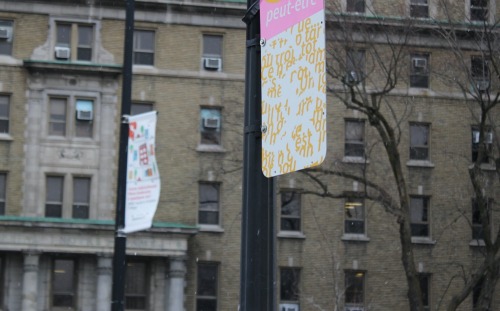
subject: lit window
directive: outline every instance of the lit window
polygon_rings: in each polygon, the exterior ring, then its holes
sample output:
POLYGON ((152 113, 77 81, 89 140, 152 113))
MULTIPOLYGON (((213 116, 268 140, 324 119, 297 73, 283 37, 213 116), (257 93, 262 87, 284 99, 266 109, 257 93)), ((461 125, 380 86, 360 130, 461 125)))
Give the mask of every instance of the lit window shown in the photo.
POLYGON ((10 97, 5 95, 0 95, 0 133, 9 133, 9 127, 10 107, 10 97))
POLYGON ((362 271, 350 271, 345 271, 345 307, 357 307, 364 308, 364 293, 365 273, 362 271))
POLYGON ((73 204, 72 217, 74 218, 89 219, 90 194, 90 186, 91 182, 90 178, 86 177, 74 177, 73 180, 73 204))
POLYGON ((55 58, 58 60, 67 60, 88 61, 92 61, 94 29, 93 25, 70 23, 58 23, 56 27, 55 58), (75 36, 76 40, 71 39, 75 36))
POLYGON ((429 197, 413 196, 410 199, 411 232, 413 237, 429 237, 429 197))
POLYGON ((203 37, 203 56, 202 54, 203 67, 205 70, 209 70, 220 71, 222 68, 222 56, 223 46, 222 44, 223 40, 223 36, 219 35, 212 35, 204 34, 203 37))
POLYGON ((281 191, 281 231, 301 231, 301 196, 299 192, 295 191, 281 191))
POLYGON ((0 173, 0 215, 4 215, 6 211, 6 173, 0 173))
POLYGON ((480 159, 478 159, 480 151, 481 144, 479 127, 475 126, 472 129, 472 143, 471 147, 472 153, 472 161, 475 162, 479 161, 479 163, 489 163, 491 153, 493 149, 493 132, 489 129, 485 130, 484 133, 483 142, 482 146, 483 146, 482 154, 480 159))
POLYGON ((200 126, 201 140, 201 144, 212 145, 221 145, 221 110, 217 108, 202 108, 200 114, 200 126))
POLYGON ((74 260, 62 259, 54 259, 54 264, 52 276, 52 307, 60 307, 71 308, 75 307, 76 298, 75 295, 76 292, 75 287, 76 287, 75 280, 75 264, 74 260))
POLYGON ((346 0, 346 11, 350 13, 365 13, 365 0, 346 0))
POLYGON ((200 183, 199 186, 199 224, 214 225, 219 225, 219 191, 220 185, 217 183, 200 183))
POLYGON ((198 263, 198 267, 196 301, 196 311, 217 311, 217 307, 218 267, 217 263, 198 263))
POLYGON ((488 11, 489 1, 487 0, 470 0, 470 20, 473 21, 486 21, 488 17, 488 11))
POLYGON ((125 283, 125 310, 146 310, 147 300, 146 301, 147 285, 147 267, 146 263, 142 262, 131 261, 127 263, 125 283))
POLYGON ((420 18, 425 18, 429 17, 429 7, 428 0, 410 0, 410 15, 411 17, 420 18))
POLYGON ((67 111, 67 100, 64 98, 50 98, 49 107, 49 125, 48 134, 54 136, 66 136, 67 111))
POLYGON ((280 270, 280 303, 294 303, 298 304, 300 296, 300 268, 281 267, 280 270))
POLYGON ((426 274, 420 273, 419 276, 420 290, 421 288, 423 307, 424 307, 424 311, 426 311, 430 310, 430 302, 431 276, 430 274, 426 274))
POLYGON ((345 146, 344 155, 347 157, 357 157, 364 158, 365 154, 365 120, 345 120, 345 146))
POLYGON ((136 115, 144 113, 153 111, 153 104, 149 103, 132 103, 131 106, 131 115, 136 115))
POLYGON ((345 234, 365 234, 365 215, 364 200, 361 198, 356 198, 352 197, 346 199, 344 204, 345 218, 345 234))
POLYGON ((155 32, 150 30, 134 30, 134 42, 133 63, 136 65, 149 65, 154 66, 155 37, 155 32))
POLYGON ((12 53, 12 49, 13 29, 13 23, 12 21, 4 20, 0 19, 0 55, 11 55, 12 53))
POLYGON ((410 159, 415 160, 429 160, 429 126, 428 124, 410 124, 410 159))
POLYGON ((61 176, 47 176, 46 181, 46 193, 45 216, 48 217, 53 217, 60 218, 62 217, 63 197, 63 192, 64 188, 63 187, 64 178, 61 176))
POLYGON ((365 50, 359 49, 348 49, 346 53, 346 75, 343 82, 349 85, 353 85, 357 84, 363 80, 365 76, 366 72, 366 54, 365 50))
POLYGON ((411 57, 410 85, 410 87, 421 88, 429 88, 429 54, 412 54, 411 57))

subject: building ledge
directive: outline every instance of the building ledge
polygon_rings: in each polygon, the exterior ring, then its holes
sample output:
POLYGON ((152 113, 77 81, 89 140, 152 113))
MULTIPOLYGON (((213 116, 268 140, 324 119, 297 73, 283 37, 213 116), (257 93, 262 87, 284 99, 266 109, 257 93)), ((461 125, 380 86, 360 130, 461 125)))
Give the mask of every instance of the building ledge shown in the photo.
POLYGON ((83 74, 96 75, 96 74, 117 76, 122 73, 122 66, 113 64, 100 64, 88 62, 57 61, 34 60, 28 59, 23 60, 24 67, 31 71, 44 72, 55 72, 59 73, 63 72, 67 73, 67 72, 83 74))
POLYGON ((278 238, 282 238, 299 239, 305 239, 306 237, 302 232, 296 231, 280 231, 277 235, 278 238))
POLYGON ((483 239, 474 239, 470 241, 469 246, 480 247, 484 247, 485 245, 485 243, 483 239))
POLYGON ((431 161, 425 160, 410 160, 405 164, 409 167, 415 167, 430 168, 434 168, 435 166, 431 161))
POLYGON ((361 242, 369 242, 370 240, 370 238, 365 235, 361 234, 344 234, 341 238, 342 241, 361 242))
POLYGON ((414 244, 434 245, 436 244, 436 241, 431 239, 430 237, 411 237, 411 242, 414 244))

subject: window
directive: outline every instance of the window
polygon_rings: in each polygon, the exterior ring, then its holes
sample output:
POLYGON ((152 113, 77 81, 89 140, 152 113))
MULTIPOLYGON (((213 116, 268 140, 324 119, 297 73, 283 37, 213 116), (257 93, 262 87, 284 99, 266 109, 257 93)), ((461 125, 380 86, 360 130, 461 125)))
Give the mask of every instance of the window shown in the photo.
POLYGON ((73 205, 72 216, 73 218, 88 219, 89 217, 90 195, 90 178, 86 177, 74 177, 73 180, 73 205))
POLYGON ((359 307, 364 308, 364 294, 365 272, 361 271, 352 271, 350 270, 345 272, 345 305, 346 309, 349 307, 359 307))
POLYGON ((365 13, 365 0, 346 0, 346 12, 353 13, 365 13))
POLYGON ((6 211, 6 173, 0 173, 0 215, 4 215, 6 211))
POLYGON ((412 54, 411 57, 410 83, 410 87, 421 88, 429 88, 429 54, 412 54))
POLYGON ((351 197, 346 199, 344 204, 345 216, 345 234, 365 234, 365 222, 364 199, 360 198, 351 197))
POLYGON ((419 124, 413 123, 415 124, 410 124, 410 159, 415 160, 429 160, 429 124, 419 124))
POLYGON ((221 145, 221 110, 218 108, 201 108, 200 122, 201 144, 214 145, 221 145))
MULTIPOLYGON (((480 207, 476 198, 472 198, 472 239, 475 240, 483 240, 484 238, 483 222, 482 221, 480 207)), ((487 217, 487 221, 489 221, 489 207, 492 202, 492 200, 490 199, 486 199, 486 203, 485 212, 488 213, 487 217)))
POLYGON ((301 231, 301 196, 299 192, 291 190, 286 191, 282 191, 281 194, 281 231, 301 231))
POLYGON ((488 15, 488 11, 489 1, 487 0, 470 0, 470 20, 473 21, 487 21, 488 15))
POLYGON ((60 218, 62 217, 63 197, 63 190, 64 178, 61 176, 47 176, 46 181, 46 193, 45 216, 48 217, 53 217, 60 218))
POLYGON ((66 23, 57 23, 56 28, 55 58, 59 60, 67 60, 88 61, 92 61, 93 45, 93 38, 94 34, 93 25, 86 24, 66 23))
POLYGON ((147 266, 145 262, 129 261, 127 265, 125 283, 125 310, 146 310, 147 301, 146 296, 148 286, 147 283, 147 266))
POLYGON ((365 120, 345 120, 345 148, 344 153, 346 157, 357 157, 364 158, 365 154, 365 120))
POLYGON ((0 95, 0 133, 9 133, 9 126, 10 106, 10 97, 5 95, 0 95))
POLYGON ((13 21, 3 20, 0 19, 0 55, 12 55, 12 49, 13 29, 13 21))
POLYGON ((300 290, 299 286, 300 282, 300 268, 281 267, 280 270, 280 302, 294 303, 298 304, 300 295, 300 290))
POLYGON ((4 285, 5 287, 4 274, 6 269, 5 268, 5 259, 4 255, 0 254, 0 306, 3 306, 4 296, 4 285))
POLYGON ((429 237, 429 198, 420 196, 411 196, 410 200, 411 232, 413 237, 429 237))
POLYGON ((49 100, 48 135, 53 136, 70 137, 89 138, 93 138, 94 116, 94 101, 89 99, 55 97, 51 97, 49 100), (68 115, 74 115, 74 118, 68 118, 68 115))
POLYGON ((219 225, 219 193, 220 185, 217 183, 199 183, 199 218, 198 220, 199 224, 214 225, 219 225))
POLYGON ((131 115, 136 115, 144 113, 153 111, 153 104, 149 103, 132 103, 131 106, 131 115))
POLYGON ((420 289, 421 289, 423 305, 425 311, 429 311, 430 309, 430 294, 431 282, 430 284, 431 279, 431 275, 429 274, 420 273, 419 276, 420 289))
POLYGON ((425 18, 429 17, 429 7, 428 0, 410 0, 410 15, 411 17, 420 18, 425 18))
POLYGON ((217 309, 218 266, 216 263, 198 263, 197 288, 197 296, 196 311, 216 311, 217 309))
POLYGON ((75 261, 70 259, 56 259, 53 264, 52 279, 52 307, 60 307, 71 308, 75 307, 76 298, 75 296, 76 292, 75 261))
POLYGON ((363 80, 365 76, 366 70, 365 66, 366 68, 365 50, 357 49, 347 49, 346 68, 346 76, 343 82, 350 85, 357 84, 363 80))
POLYGON ((481 145, 480 142, 480 134, 479 127, 473 126, 472 129, 472 144, 471 148, 472 152, 472 161, 475 162, 479 160, 479 163, 488 163, 490 159, 490 155, 492 151, 493 145, 493 132, 489 129, 484 131, 483 144, 484 148, 483 153, 480 160, 478 159, 479 155, 479 150, 481 145))
POLYGON ((490 86, 490 78, 489 61, 487 57, 479 56, 471 56, 471 75, 474 85, 475 89, 480 93, 484 92, 488 90, 490 86))
POLYGON ((223 44, 222 46, 223 39, 223 35, 215 35, 203 34, 203 53, 202 57, 203 67, 205 70, 209 70, 220 71, 222 68, 222 58, 223 44))
POLYGON ((133 64, 138 65, 147 65, 154 66, 155 37, 155 32, 150 30, 134 30, 134 45, 133 60, 133 64))
MULTIPOLYGON (((485 280, 483 275, 479 281, 473 288, 472 295, 472 304, 473 310, 476 310, 477 305, 478 307, 479 300, 484 284, 485 280)), ((490 307, 492 306, 488 306, 488 309, 485 310, 494 310, 490 307)))

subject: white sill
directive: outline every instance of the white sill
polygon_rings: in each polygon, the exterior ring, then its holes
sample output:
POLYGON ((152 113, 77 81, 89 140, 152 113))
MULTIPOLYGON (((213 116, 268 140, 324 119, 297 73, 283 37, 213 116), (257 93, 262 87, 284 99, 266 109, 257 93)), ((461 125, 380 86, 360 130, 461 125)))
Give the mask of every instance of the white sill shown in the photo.
POLYGON ((226 152, 225 148, 220 145, 213 145, 201 144, 197 146, 196 151, 201 152, 217 152, 222 153, 226 152))
POLYGON ((431 239, 430 237, 411 237, 411 242, 415 244, 422 244, 435 245, 436 243, 436 241, 431 239))
POLYGON ((344 234, 341 238, 341 240, 346 241, 367 242, 371 241, 370 240, 366 235, 362 234, 344 234))
POLYGON ((199 231, 202 232, 208 232, 221 233, 225 232, 223 231, 225 230, 218 225, 211 225, 199 224, 199 231))
POLYGON ((6 133, 0 133, 0 140, 7 141, 12 141, 14 140, 12 136, 10 134, 6 133))
POLYGON ((363 164, 367 163, 366 164, 370 163, 369 160, 366 159, 362 157, 344 156, 342 160, 342 162, 347 163, 363 164))
MULTIPOLYGON (((490 171, 495 171, 496 169, 496 168, 495 164, 491 163, 482 163, 480 164, 480 168, 481 170, 490 171)), ((471 164, 469 167, 469 169, 472 169, 474 166, 474 164, 471 164)))
POLYGON ((434 168, 435 166, 431 161, 427 160, 411 160, 407 161, 406 165, 412 167, 421 167, 430 168, 434 168))
POLYGON ((298 231, 280 231, 277 235, 277 237, 282 238, 288 238, 301 239, 305 239, 306 237, 302 232, 298 231))
POLYGON ((483 239, 474 239, 470 241, 469 246, 484 247, 485 245, 485 243, 483 239))

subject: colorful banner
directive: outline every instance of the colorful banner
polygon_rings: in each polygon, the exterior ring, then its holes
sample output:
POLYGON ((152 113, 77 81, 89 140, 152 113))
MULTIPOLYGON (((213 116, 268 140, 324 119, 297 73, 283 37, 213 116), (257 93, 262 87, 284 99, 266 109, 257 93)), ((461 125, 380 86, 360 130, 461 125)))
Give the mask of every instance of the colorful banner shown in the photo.
POLYGON ((326 78, 325 55, 325 17, 323 0, 261 0, 260 5, 260 19, 262 44, 261 53, 262 115, 263 136, 262 143, 262 169, 265 176, 271 177, 322 164, 326 154, 326 78))
POLYGON ((127 233, 148 229, 152 226, 152 221, 158 205, 160 192, 160 179, 155 154, 155 135, 157 112, 153 111, 129 117, 129 136, 128 145, 127 168, 126 202, 125 211, 125 227, 123 231, 127 233))

